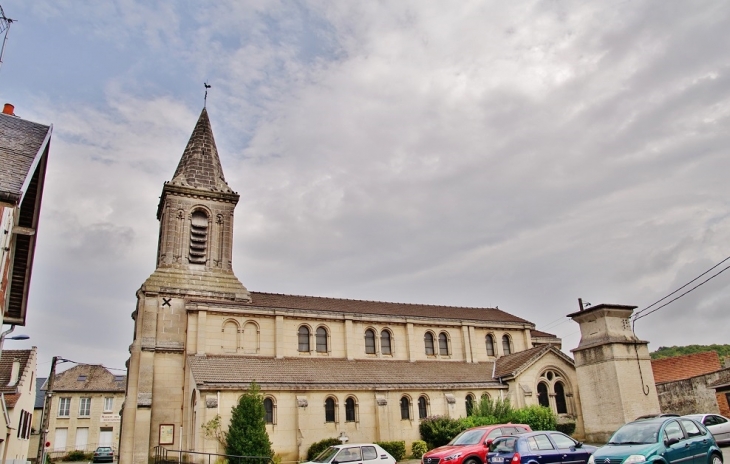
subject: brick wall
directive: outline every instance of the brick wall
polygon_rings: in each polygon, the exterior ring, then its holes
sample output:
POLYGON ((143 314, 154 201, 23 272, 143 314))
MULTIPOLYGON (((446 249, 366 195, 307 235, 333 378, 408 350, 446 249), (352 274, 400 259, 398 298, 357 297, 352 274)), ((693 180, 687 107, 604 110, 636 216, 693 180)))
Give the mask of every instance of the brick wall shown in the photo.
MULTIPOLYGON (((721 405, 719 395, 711 388, 706 386, 725 380, 730 380, 730 367, 707 374, 696 376, 689 379, 685 379, 669 382, 657 383, 656 387, 662 413, 675 413, 681 415, 699 413, 721 413, 721 405)), ((727 408, 727 398, 723 407, 727 408)))

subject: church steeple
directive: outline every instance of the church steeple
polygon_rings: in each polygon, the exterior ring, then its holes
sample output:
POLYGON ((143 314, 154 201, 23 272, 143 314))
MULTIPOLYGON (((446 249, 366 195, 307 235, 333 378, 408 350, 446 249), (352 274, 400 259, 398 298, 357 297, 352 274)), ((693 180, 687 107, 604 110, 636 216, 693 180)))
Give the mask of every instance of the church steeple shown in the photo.
POLYGON ((157 269, 144 285, 149 288, 155 287, 178 288, 181 293, 198 294, 229 299, 250 300, 249 293, 233 274, 232 265, 233 218, 239 196, 226 183, 207 111, 204 107, 201 113, 171 181, 164 184, 157 213, 160 224, 157 269))

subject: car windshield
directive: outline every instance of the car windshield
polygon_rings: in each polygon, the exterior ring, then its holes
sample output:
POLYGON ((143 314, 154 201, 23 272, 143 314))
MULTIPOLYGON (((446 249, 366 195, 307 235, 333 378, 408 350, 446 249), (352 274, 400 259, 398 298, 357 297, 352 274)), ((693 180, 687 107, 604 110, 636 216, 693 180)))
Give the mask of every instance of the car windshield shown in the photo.
POLYGON ((96 451, 101 452, 107 452, 111 451, 111 448, 109 447, 100 447, 96 449, 98 450, 96 451))
POLYGON ((456 446, 473 445, 480 443, 483 435, 484 435, 484 430, 468 430, 461 433, 454 438, 448 445, 456 446))
POLYGON ((491 443, 490 448, 490 452, 496 452, 511 453, 515 451, 515 446, 517 441, 517 437, 500 437, 495 440, 491 443))
POLYGON ((329 447, 322 452, 316 457, 311 462, 324 463, 329 463, 339 450, 338 448, 333 447, 329 447))
POLYGON ((648 444, 657 442, 661 423, 651 422, 634 422, 625 425, 615 432, 608 443, 608 445, 648 444))

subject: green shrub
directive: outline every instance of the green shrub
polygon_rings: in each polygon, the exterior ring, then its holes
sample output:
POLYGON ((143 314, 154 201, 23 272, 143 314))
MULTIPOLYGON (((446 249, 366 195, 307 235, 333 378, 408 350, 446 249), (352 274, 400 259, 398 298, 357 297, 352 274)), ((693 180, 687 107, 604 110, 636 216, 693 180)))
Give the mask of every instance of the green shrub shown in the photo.
POLYGON ((419 459, 427 452, 428 448, 426 442, 422 440, 418 440, 413 442, 411 447, 412 453, 413 458, 419 459))
POLYGON ((331 446, 343 444, 340 440, 336 438, 326 438, 322 440, 314 443, 308 448, 307 455, 307 461, 311 461, 323 451, 331 446))
POLYGON ((80 450, 73 450, 75 451, 70 451, 67 455, 63 457, 62 461, 86 461, 91 460, 92 456, 80 450))
POLYGON ((404 458, 406 454, 405 441, 389 441, 385 442, 374 442, 380 446, 384 449, 395 458, 396 461, 400 461, 404 458))
POLYGON ((556 430, 561 432, 567 435, 572 435, 575 431, 576 427, 576 423, 574 422, 565 422, 563 423, 557 423, 556 426, 556 430))
POLYGON ((252 382, 248 390, 239 398, 238 402, 232 409, 232 415, 225 439, 226 445, 226 454, 238 456, 258 456, 273 457, 274 455, 266 428, 264 404, 264 399, 256 382, 252 382))
POLYGON ((458 419, 459 424, 461 425, 461 429, 465 430, 469 428, 480 426, 484 426, 507 422, 509 421, 500 421, 496 418, 491 416, 478 416, 474 415, 463 418, 458 419))
POLYGON ((484 425, 489 425, 499 423, 505 423, 509 421, 514 413, 514 410, 510 403, 509 399, 499 399, 493 400, 489 397, 485 395, 481 399, 472 412, 472 415, 483 417, 491 417, 495 419, 495 421, 484 425))
POLYGON ((511 422, 515 423, 528 424, 534 431, 547 430, 556 430, 557 419, 554 413, 549 408, 541 406, 529 406, 524 408, 514 410, 512 415, 511 422))
POLYGON ((426 442, 429 450, 446 444, 463 430, 466 429, 459 420, 453 419, 443 416, 433 416, 422 420, 419 426, 420 435, 422 440, 426 442))

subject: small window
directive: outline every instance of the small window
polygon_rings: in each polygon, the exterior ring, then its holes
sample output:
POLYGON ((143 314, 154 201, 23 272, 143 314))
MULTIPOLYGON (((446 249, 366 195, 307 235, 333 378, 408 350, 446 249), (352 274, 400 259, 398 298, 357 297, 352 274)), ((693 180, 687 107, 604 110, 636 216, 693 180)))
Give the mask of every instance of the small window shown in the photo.
POLYGON ((205 264, 207 255, 208 229, 208 215, 204 212, 200 210, 193 212, 191 218, 189 261, 192 263, 205 264))
POLYGON ((543 434, 533 436, 536 445, 538 450, 550 450, 555 449, 547 436, 543 434))
POLYGON ((69 397, 63 397, 59 399, 59 405, 58 416, 61 417, 69 417, 70 415, 70 404, 71 398, 69 397))
POLYGON ((537 387, 538 402, 540 406, 550 407, 548 392, 548 387, 546 383, 540 382, 537 387))
POLYGON ((327 330, 323 327, 318 327, 316 333, 316 351, 320 353, 324 353, 328 352, 328 337, 327 330))
POLYGON ((82 397, 81 399, 80 397, 79 408, 79 416, 82 417, 86 417, 90 416, 90 412, 91 398, 87 397, 82 397))
POLYGON ((434 339, 433 335, 429 332, 427 332, 424 336, 425 353, 430 356, 435 355, 434 343, 434 339))
POLYGON ((335 402, 333 398, 330 397, 325 400, 325 421, 329 423, 335 422, 335 402))
POLYGON ((391 333, 387 330, 383 330, 381 333, 381 353, 387 355, 392 354, 391 347, 391 333))
POLYGON ((268 424, 274 424, 274 401, 270 398, 265 398, 263 403, 265 412, 265 422, 268 424))
POLYGON ((342 463, 347 462, 360 461, 362 460, 362 456, 361 452, 360 447, 351 447, 349 448, 343 448, 336 456, 335 460, 342 463))
POLYGON ((471 416, 473 414, 475 398, 472 394, 468 394, 466 397, 465 401, 466 413, 467 416, 471 416))
POLYGON ((427 400, 425 396, 421 396, 418 400, 418 404, 419 416, 420 419, 424 419, 426 418, 428 414, 427 407, 427 400))
POLYGON ((310 333, 309 328, 305 326, 301 326, 298 330, 298 352, 310 352, 310 333))
POLYGON ((363 460, 374 460, 378 459, 378 454, 376 449, 372 446, 362 446, 362 450, 363 460))
POLYGON ((726 417, 713 415, 714 421, 715 424, 720 424, 728 422, 729 421, 725 418, 726 417))
POLYGON ((371 329, 367 329, 365 332, 365 350, 366 354, 376 354, 375 337, 375 332, 371 329))
POLYGON ((560 433, 551 433, 550 436, 553 440, 558 449, 569 449, 575 446, 576 442, 567 436, 560 433))
POLYGON ((510 339, 508 335, 504 335, 502 338, 503 351, 505 355, 508 355, 512 353, 510 339))
POLYGON ((567 407, 565 394, 564 389, 562 382, 556 382, 554 386, 556 407, 558 414, 567 414, 567 407))
POLYGON ((665 427, 665 435, 667 440, 675 438, 679 440, 684 439, 684 434, 681 429, 679 423, 676 421, 670 421, 665 427))
POLYGON ((403 396, 400 401, 401 419, 404 420, 410 420, 410 402, 408 398, 408 397, 403 396))
POLYGON ((105 397, 104 400, 104 412, 112 412, 113 410, 114 397, 105 397))
POLYGON ((440 356, 449 356, 448 338, 447 334, 445 332, 441 332, 439 335, 439 352, 440 356))
POLYGON ((494 348, 494 339, 492 335, 489 333, 486 337, 486 351, 488 356, 493 356, 495 355, 494 348))
POLYGON ((351 397, 346 399, 345 406, 346 418, 346 422, 356 422, 355 400, 351 397))
POLYGON ((76 381, 83 382, 87 380, 87 376, 85 375, 79 375, 76 381))
POLYGON ((702 435, 702 433, 697 426, 692 420, 686 419, 681 419, 681 423, 689 437, 692 437, 702 435))

